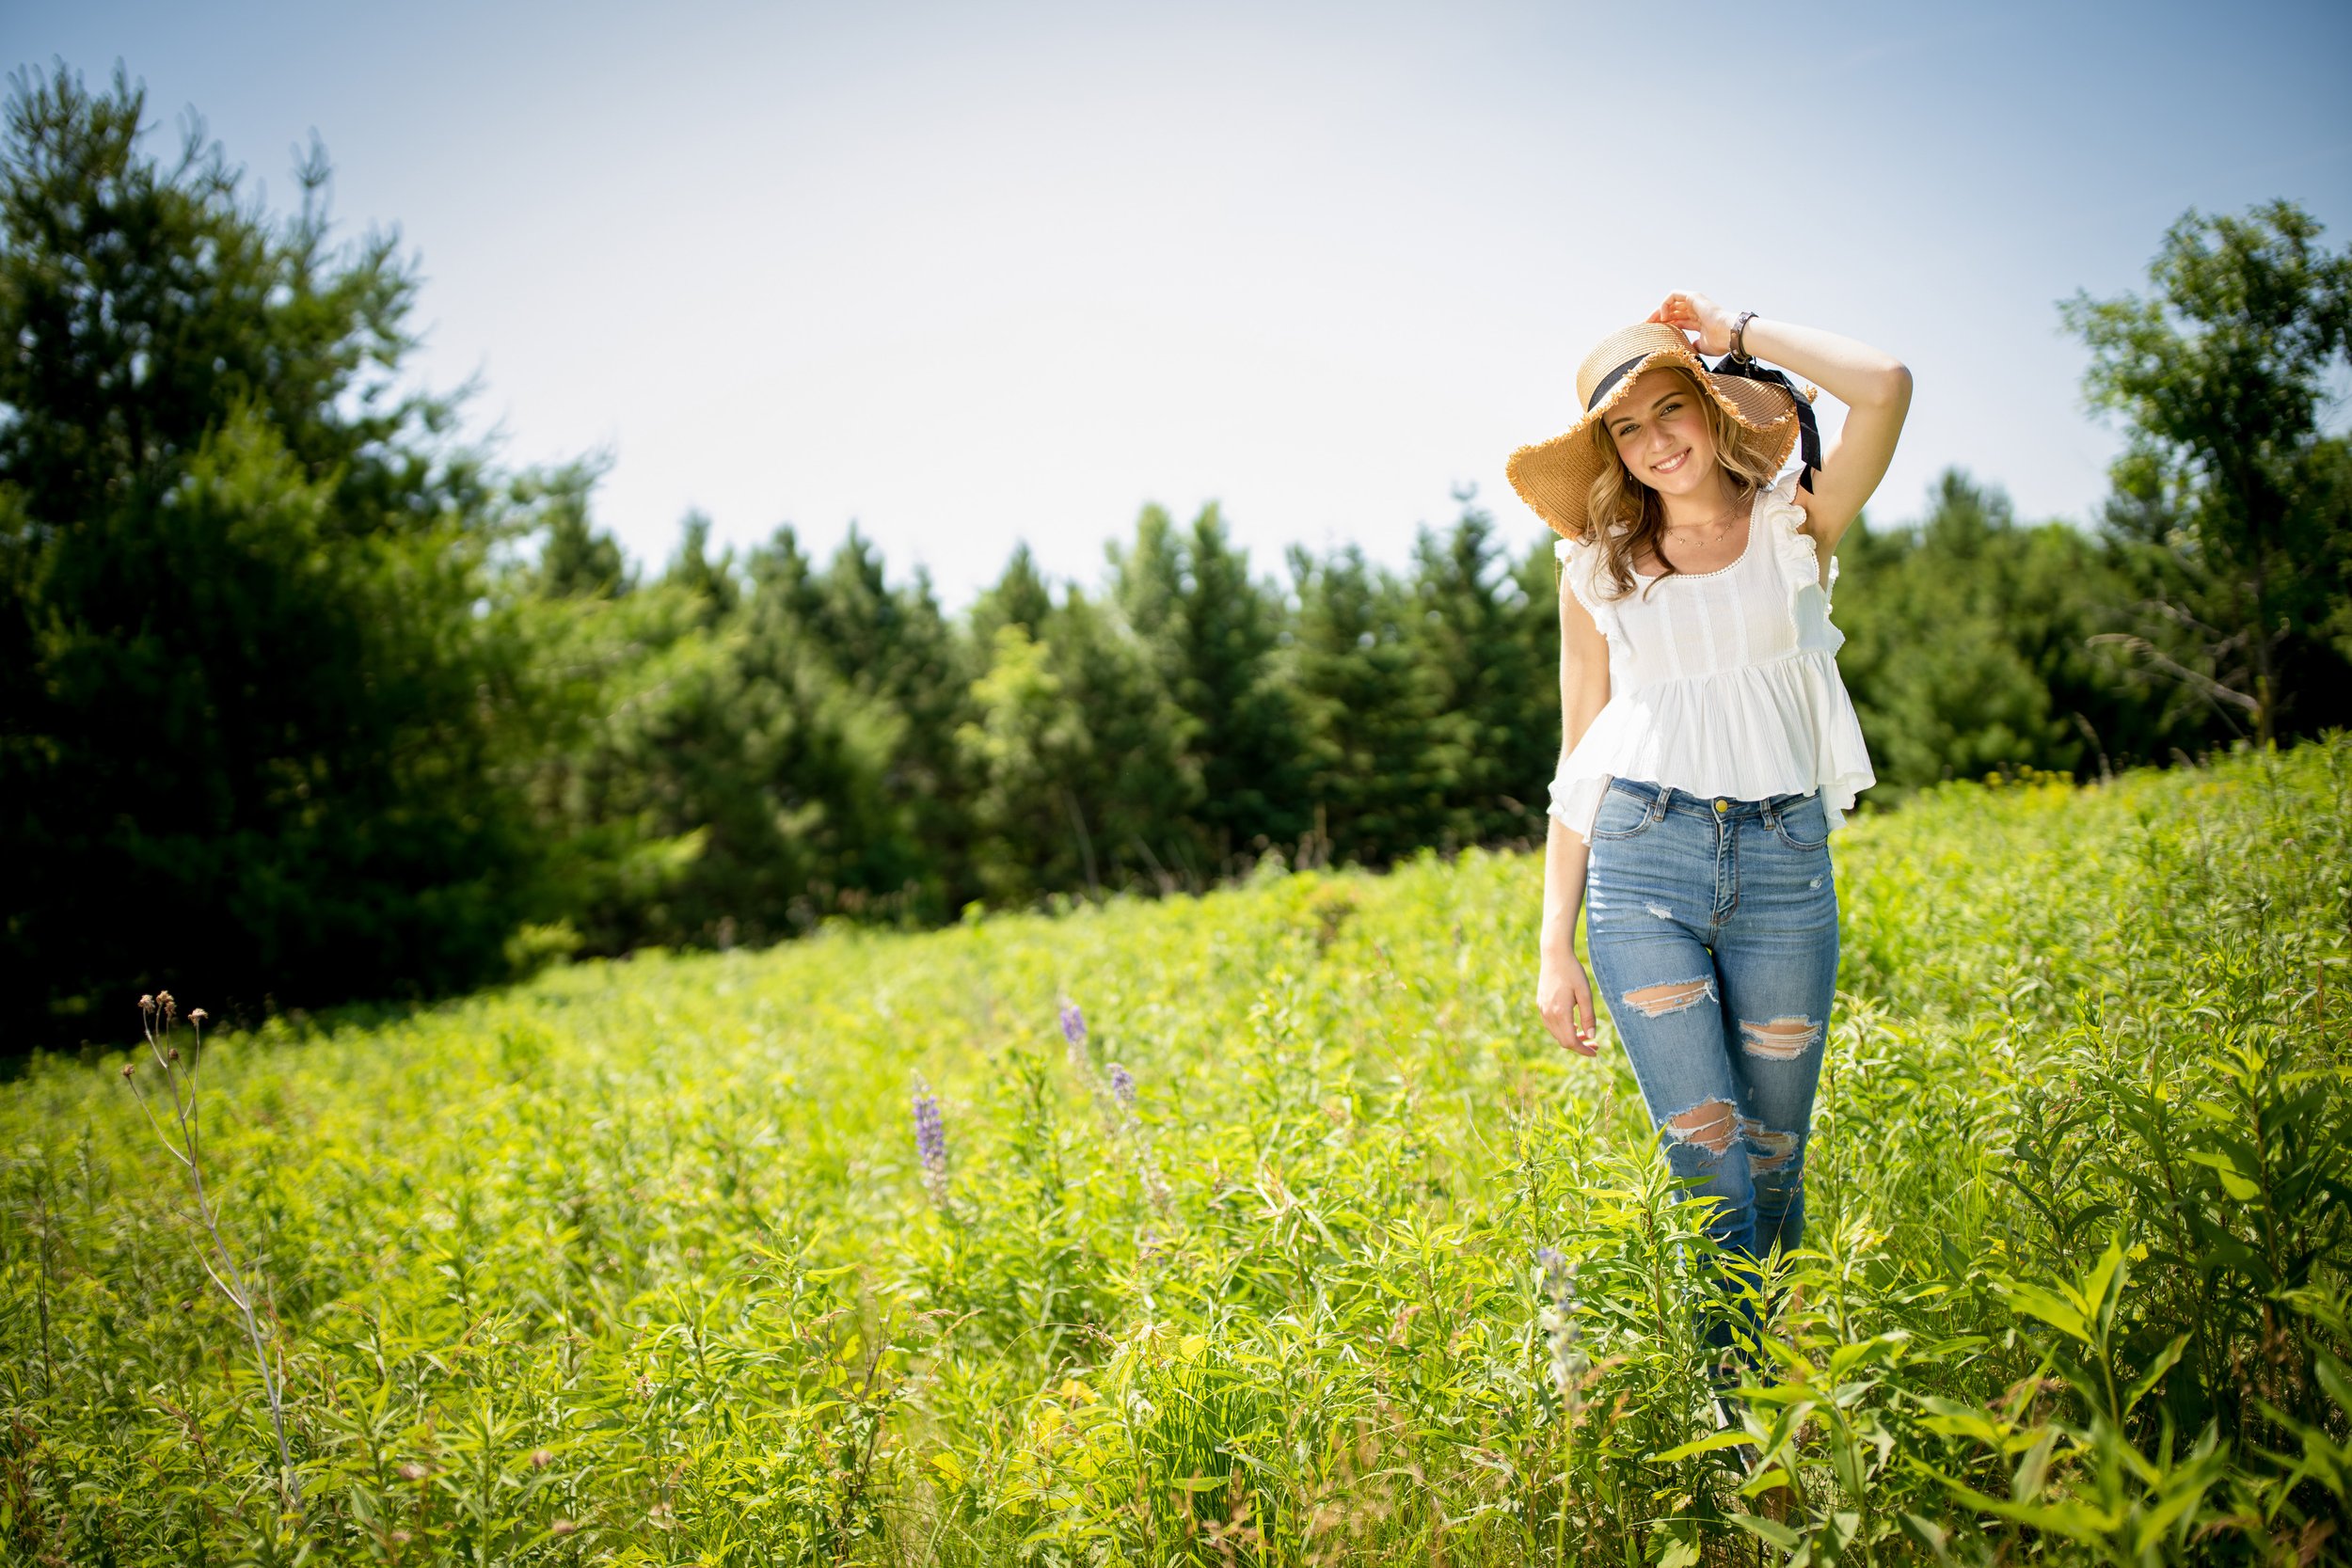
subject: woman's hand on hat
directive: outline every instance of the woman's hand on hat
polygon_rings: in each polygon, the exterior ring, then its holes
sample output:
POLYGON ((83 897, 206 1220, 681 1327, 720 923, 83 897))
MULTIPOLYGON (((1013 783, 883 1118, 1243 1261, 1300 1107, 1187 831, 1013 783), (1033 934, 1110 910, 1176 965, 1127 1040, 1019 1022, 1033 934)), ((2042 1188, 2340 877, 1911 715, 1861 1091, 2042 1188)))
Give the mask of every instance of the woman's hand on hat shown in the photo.
POLYGON ((1695 336, 1699 352, 1720 356, 1730 352, 1733 317, 1705 294, 1678 292, 1668 294, 1662 304, 1646 320, 1665 324, 1695 336))

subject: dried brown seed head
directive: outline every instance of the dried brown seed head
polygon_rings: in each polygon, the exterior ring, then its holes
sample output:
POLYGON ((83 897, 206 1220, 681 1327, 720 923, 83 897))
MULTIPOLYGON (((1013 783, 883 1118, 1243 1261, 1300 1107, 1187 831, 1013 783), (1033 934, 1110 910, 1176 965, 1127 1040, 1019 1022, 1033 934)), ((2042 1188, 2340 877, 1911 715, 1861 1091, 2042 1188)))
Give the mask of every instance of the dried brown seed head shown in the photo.
POLYGON ((121 1070, 121 1076, 126 1080, 132 1079, 135 1069, 135 1062, 126 1062, 121 1070))
POLYGON ((209 1015, 205 1009, 199 1007, 191 1010, 187 1016, 191 1023, 199 1024, 208 1020, 209 1015))
POLYGON ((558 1518, 549 1525, 549 1534, 557 1536, 567 1536, 576 1532, 579 1528, 577 1524, 567 1519, 558 1518))
POLYGON ((534 1470, 545 1470, 552 1462, 553 1456, 550 1450, 543 1448, 533 1450, 530 1457, 530 1464, 534 1470))
POLYGON ((157 1005, 153 994, 142 994, 138 1001, 142 1011, 152 1012, 157 1005))

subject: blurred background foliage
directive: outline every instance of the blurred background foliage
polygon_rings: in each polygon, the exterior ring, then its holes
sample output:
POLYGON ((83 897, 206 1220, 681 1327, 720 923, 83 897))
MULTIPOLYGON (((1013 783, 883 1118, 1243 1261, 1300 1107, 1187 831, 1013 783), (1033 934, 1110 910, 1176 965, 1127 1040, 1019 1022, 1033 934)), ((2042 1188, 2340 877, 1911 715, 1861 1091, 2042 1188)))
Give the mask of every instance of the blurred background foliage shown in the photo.
MULTIPOLYGON (((1346 546, 1263 572, 1214 506, 1186 524, 1148 506, 1094 587, 1046 580, 1024 548, 965 614, 948 614, 923 571, 898 579, 857 531, 820 562, 787 526, 749 550, 713 549, 708 520, 689 515, 673 559, 641 573, 595 521, 596 463, 516 472, 458 436, 458 398, 419 391, 403 376, 419 275, 391 234, 337 241, 326 217, 325 152, 311 148, 293 214, 269 212, 198 125, 171 159, 142 141, 143 95, 120 73, 101 92, 64 69, 14 83, 0 183, 0 795, 8 888, 0 995, 12 1049, 81 1036, 90 1005, 196 976, 234 1013, 440 992, 494 979, 564 952, 768 942, 837 916, 914 927, 1064 895, 1203 888, 1279 848, 1298 863, 1383 865, 1422 849, 1537 842, 1559 735, 1550 537, 1501 529, 1470 492, 1396 572, 1346 546)), ((2061 307, 2092 356, 2085 390, 2129 436, 2099 527, 2018 523, 1996 485, 1947 472, 1912 526, 1864 523, 1840 552, 1844 668, 1880 766, 1880 804, 1938 780, 2026 768, 2082 775, 2352 722, 2352 451, 2325 427, 2352 325, 2352 252, 2327 252, 2312 220, 2283 201, 2237 218, 2186 214, 2161 242, 2146 294, 2061 307)))

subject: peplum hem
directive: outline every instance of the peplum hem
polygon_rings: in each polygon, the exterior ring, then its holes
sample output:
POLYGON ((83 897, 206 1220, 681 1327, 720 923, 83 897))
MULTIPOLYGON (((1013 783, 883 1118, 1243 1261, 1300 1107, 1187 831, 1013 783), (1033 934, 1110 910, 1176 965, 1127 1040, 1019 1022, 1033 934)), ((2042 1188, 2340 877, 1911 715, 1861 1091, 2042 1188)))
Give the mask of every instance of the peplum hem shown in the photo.
POLYGON ((1613 777, 1667 785, 1693 795, 1748 800, 1820 792, 1831 830, 1840 827, 1859 793, 1875 782, 1861 727, 1836 667, 1834 649, 1799 649, 1780 659, 1650 685, 1612 697, 1560 768, 1550 785, 1550 813, 1585 839, 1613 777))

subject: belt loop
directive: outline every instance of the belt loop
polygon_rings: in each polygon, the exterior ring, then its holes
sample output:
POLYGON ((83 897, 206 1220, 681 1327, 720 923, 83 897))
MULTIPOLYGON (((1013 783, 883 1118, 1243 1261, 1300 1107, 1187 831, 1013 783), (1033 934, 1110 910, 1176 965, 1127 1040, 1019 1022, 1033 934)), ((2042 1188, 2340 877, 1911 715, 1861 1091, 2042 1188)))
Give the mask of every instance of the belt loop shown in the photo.
POLYGON ((1666 786, 1660 786, 1652 803, 1650 817, 1654 823, 1662 820, 1669 808, 1673 790, 1666 786))
POLYGON ((1761 814, 1765 827, 1777 830, 1779 815, 1779 798, 1774 797, 1764 800, 1761 814))

